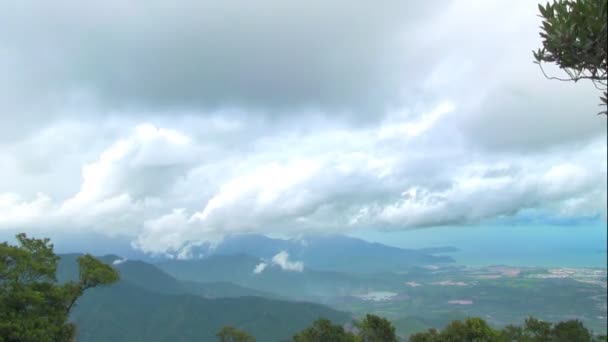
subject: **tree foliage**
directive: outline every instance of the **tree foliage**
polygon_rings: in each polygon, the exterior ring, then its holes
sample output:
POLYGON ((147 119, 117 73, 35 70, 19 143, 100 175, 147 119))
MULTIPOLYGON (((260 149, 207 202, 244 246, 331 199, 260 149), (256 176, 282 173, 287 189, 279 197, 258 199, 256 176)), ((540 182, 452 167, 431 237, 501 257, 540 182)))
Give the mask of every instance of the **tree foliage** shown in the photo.
POLYGON ((375 315, 368 314, 362 321, 356 323, 356 326, 359 330, 357 341, 366 342, 398 342, 395 331, 395 328, 389 320, 375 315))
POLYGON ((556 342, 579 341, 591 341, 591 334, 584 326, 581 321, 575 320, 569 320, 571 321, 560 322, 556 324, 553 328, 552 335, 552 340, 556 342))
POLYGON ((255 342, 256 340, 255 338, 246 332, 238 329, 231 326, 225 326, 217 333, 217 337, 219 342, 255 342))
POLYGON ((496 341, 499 333, 493 329, 481 318, 468 318, 464 322, 458 321, 453 321, 445 328, 441 335, 450 338, 447 340, 461 341, 484 342, 496 341))
POLYGON ((313 325, 296 334, 293 338, 293 342, 355 342, 355 337, 352 333, 348 332, 340 325, 335 325, 330 321, 326 319, 319 319, 313 323, 313 325))
POLYGON ((608 24, 608 0, 556 0, 545 5, 539 5, 540 16, 543 20, 540 35, 542 39, 542 47, 533 52, 535 63, 539 64, 546 77, 554 79, 573 81, 577 82, 582 79, 590 79, 603 94, 600 98, 604 107, 600 114, 608 114, 606 109, 607 101, 607 88, 608 24), (548 77, 541 66, 543 62, 554 63, 567 74, 569 78, 548 77))
POLYGON ((57 284, 56 273, 59 258, 55 253, 49 239, 39 239, 29 238, 24 234, 17 234, 17 246, 10 245, 6 242, 0 243, 0 342, 47 342, 60 342, 74 340, 75 326, 68 321, 70 311, 76 301, 86 289, 116 282, 119 276, 114 269, 89 255, 85 255, 79 258, 79 281, 57 284))
POLYGON ((470 318, 464 321, 453 321, 446 328, 441 331, 434 329, 424 332, 412 335, 409 339, 410 342, 453 342, 459 341, 468 342, 579 342, 604 341, 606 337, 602 336, 593 337, 589 330, 578 320, 571 320, 554 324, 531 317, 526 319, 523 327, 510 325, 500 330, 494 329, 487 324, 482 318, 470 318))
POLYGON ((552 333, 552 324, 548 322, 542 321, 532 317, 530 317, 525 320, 525 325, 523 329, 523 336, 527 339, 533 341, 549 341, 551 337, 552 333))
POLYGON ((492 342, 499 341, 499 332, 491 327, 481 318, 467 318, 464 322, 459 320, 453 321, 442 331, 431 329, 427 332, 415 334, 410 337, 410 341, 415 342, 437 342, 441 341, 454 342, 458 341, 469 342, 492 342))

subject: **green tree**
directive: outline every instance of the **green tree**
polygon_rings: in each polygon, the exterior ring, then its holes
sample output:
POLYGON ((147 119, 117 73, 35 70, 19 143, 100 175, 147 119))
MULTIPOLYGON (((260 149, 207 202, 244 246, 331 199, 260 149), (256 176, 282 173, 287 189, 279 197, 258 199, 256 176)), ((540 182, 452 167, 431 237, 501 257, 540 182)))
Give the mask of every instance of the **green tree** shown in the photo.
POLYGON ((450 324, 440 332, 435 329, 430 329, 425 332, 414 334, 409 338, 409 342, 487 342, 510 341, 510 340, 504 338, 501 333, 493 329, 481 318, 468 318, 463 322, 458 320, 450 322, 450 324))
POLYGON ((414 334, 409 337, 409 342, 434 342, 439 341, 439 331, 436 329, 430 329, 425 332, 422 332, 414 334))
POLYGON ((375 315, 367 314, 365 318, 361 321, 356 323, 356 325, 359 330, 357 341, 366 342, 397 342, 398 340, 396 336, 395 329, 391 322, 384 318, 375 315))
POLYGON ((68 322, 69 314, 76 301, 86 289, 116 282, 119 277, 117 272, 110 266, 103 263, 88 254, 79 258, 79 282, 70 282, 59 285, 56 279, 56 271, 59 258, 53 251, 53 246, 48 239, 39 239, 29 238, 24 234, 16 235, 18 246, 10 245, 6 242, 0 243, 0 342, 61 342, 74 340, 75 326, 68 322))
POLYGON ((491 342, 498 341, 499 337, 499 333, 493 329, 481 318, 473 317, 465 320, 464 322, 460 321, 452 321, 440 334, 438 340, 452 342, 460 341, 465 342, 491 342))
POLYGON ((568 320, 570 321, 560 322, 554 325, 552 332, 552 337, 551 341, 560 342, 575 342, 579 341, 584 342, 592 340, 591 334, 587 328, 585 328, 581 321, 577 320, 568 320))
POLYGON ((499 331, 492 329, 483 319, 477 318, 470 318, 463 322, 459 321, 453 321, 442 331, 431 329, 427 331, 411 335, 409 339, 410 342, 458 342, 462 341, 469 342, 564 342, 579 342, 602 341, 606 340, 604 336, 597 336, 593 339, 591 333, 580 321, 576 320, 561 322, 554 325, 548 322, 542 321, 532 317, 525 320, 524 327, 509 325, 499 331))
POLYGON ((528 317, 525 321, 523 332, 524 332, 524 336, 533 341, 543 342, 551 340, 552 327, 551 323, 539 320, 533 317, 528 317))
POLYGON ((216 335, 219 342, 255 342, 256 340, 255 338, 246 332, 235 328, 230 326, 224 326, 216 335))
POLYGON ((607 101, 607 72, 608 40, 607 36, 608 8, 608 0, 555 0, 545 5, 539 5, 540 16, 543 20, 540 35, 542 39, 542 47, 533 52, 535 63, 539 64, 544 75, 548 78, 576 82, 583 79, 591 80, 598 89, 604 93, 600 96, 604 109, 599 114, 608 114, 606 109, 607 101), (543 62, 554 63, 567 74, 568 78, 549 77, 541 66, 543 62))
POLYGON ((526 341, 525 337, 524 336, 523 330, 520 326, 508 325, 500 331, 499 338, 500 341, 509 342, 516 341, 520 342, 521 341, 526 341))
POLYGON ((293 340, 295 342, 355 342, 355 337, 352 333, 348 332, 341 326, 332 324, 332 322, 326 319, 319 319, 313 323, 313 325, 294 335, 293 340))

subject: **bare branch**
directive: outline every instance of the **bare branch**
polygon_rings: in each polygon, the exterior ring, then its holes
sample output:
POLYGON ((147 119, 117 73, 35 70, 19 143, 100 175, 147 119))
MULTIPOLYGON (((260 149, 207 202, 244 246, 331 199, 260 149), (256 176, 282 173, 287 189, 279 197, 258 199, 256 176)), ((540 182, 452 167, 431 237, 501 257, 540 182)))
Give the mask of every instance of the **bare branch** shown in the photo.
MULTIPOLYGON (((546 78, 552 80, 567 81, 571 81, 578 82, 576 81, 587 79, 592 81, 595 83, 599 83, 600 85, 606 87, 608 80, 604 79, 606 77, 596 76, 588 76, 579 74, 575 76, 571 70, 563 69, 571 78, 561 78, 553 76, 549 76, 545 71, 541 63, 538 63, 540 69, 543 74, 546 78)), ((599 88, 598 88, 600 90, 604 90, 599 88)))
POLYGON ((545 77, 546 78, 550 80, 568 81, 573 81, 573 79, 571 78, 565 79, 567 78, 561 78, 553 76, 551 76, 547 75, 543 68, 541 63, 538 63, 539 67, 541 71, 545 77))

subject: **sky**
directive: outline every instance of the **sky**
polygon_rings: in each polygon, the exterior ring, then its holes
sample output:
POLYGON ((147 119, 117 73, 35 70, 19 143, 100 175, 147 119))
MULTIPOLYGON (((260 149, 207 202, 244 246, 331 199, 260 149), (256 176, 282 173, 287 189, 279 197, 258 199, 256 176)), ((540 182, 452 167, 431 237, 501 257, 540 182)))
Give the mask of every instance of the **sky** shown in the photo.
MULTIPOLYGON (((598 115, 599 93, 592 84, 548 81, 533 62, 531 51, 539 47, 537 4, 533 1, 451 1, 387 2, 357 1, 204 1, 112 0, 87 2, 0 1, 0 185, 0 231, 24 230, 31 234, 93 234, 128 237, 134 248, 150 254, 180 251, 193 241, 218 241, 228 234, 253 233, 295 236, 314 233, 397 232, 434 227, 468 227, 484 222, 501 222, 502 226, 573 225, 593 219, 606 226, 607 117, 598 115)), ((559 70, 548 65, 547 72, 561 75, 559 70)))

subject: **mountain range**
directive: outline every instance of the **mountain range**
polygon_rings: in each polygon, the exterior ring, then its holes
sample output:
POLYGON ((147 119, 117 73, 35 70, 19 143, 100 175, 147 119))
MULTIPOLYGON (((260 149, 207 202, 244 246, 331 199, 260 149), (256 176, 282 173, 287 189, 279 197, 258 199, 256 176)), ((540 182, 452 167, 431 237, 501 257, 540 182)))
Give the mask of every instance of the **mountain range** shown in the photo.
POLYGON ((457 251, 452 247, 445 247, 418 249, 404 249, 367 241, 342 235, 327 235, 307 236, 295 239, 281 239, 271 238, 263 235, 247 234, 229 236, 215 246, 207 243, 190 247, 189 258, 198 259, 211 256, 244 254, 264 259, 269 259, 281 252, 287 253, 291 259, 302 262, 304 267, 308 267, 321 271, 330 271, 356 273, 395 272, 416 265, 441 264, 454 262, 454 259, 448 256, 435 254, 457 251))
MULTIPOLYGON (((291 240, 275 239, 253 235, 230 236, 218 245, 191 245, 189 259, 151 257, 141 260, 106 254, 100 258, 120 271, 121 280, 118 284, 89 291, 79 300, 71 318, 77 323, 79 341, 213 341, 215 332, 227 324, 250 332, 260 341, 284 341, 322 316, 338 323, 347 323, 368 313, 376 313, 393 321, 400 336, 443 325, 455 317, 484 316, 497 326, 520 321, 530 314, 554 322, 577 316, 596 331, 605 331, 605 270, 577 270, 572 279, 551 278, 551 269, 502 266, 473 267, 456 264, 440 254, 455 252, 449 247, 413 250, 400 249, 342 236, 309 237, 291 240)), ((76 259, 81 254, 63 254, 57 271, 59 281, 75 279, 78 274, 76 259)))
MULTIPOLYGON (((287 339, 322 316, 340 324, 352 321, 351 314, 324 306, 330 299, 375 290, 387 289, 403 281, 395 272, 422 265, 451 263, 451 257, 432 254, 441 251, 407 250, 338 235, 309 237, 288 240, 271 238, 259 235, 236 235, 227 237, 218 245, 192 244, 187 260, 169 257, 146 257, 136 261, 111 253, 99 258, 119 270, 121 278, 119 284, 90 290, 79 300, 71 318, 78 326, 78 341, 210 341, 215 339, 215 333, 226 324, 251 332, 260 341, 279 341, 287 339)), ((78 278, 77 262, 78 253, 61 254, 57 275, 60 282, 78 278)), ((138 255, 130 252, 129 256, 138 255)))
MULTIPOLYGON (((334 321, 345 323, 351 319, 350 315, 319 304, 266 298, 276 296, 228 283, 217 282, 203 283, 179 280, 167 274, 154 265, 145 262, 125 260, 113 255, 106 255, 101 260, 114 265, 122 277, 118 284, 89 290, 79 300, 71 318, 77 324, 77 341, 214 341, 216 332, 227 324, 250 332, 261 341, 278 341, 289 339, 293 334, 309 325, 318 318, 325 317, 334 321)), ((57 273, 60 282, 76 279, 78 274, 76 261, 79 254, 61 255, 57 273)))

